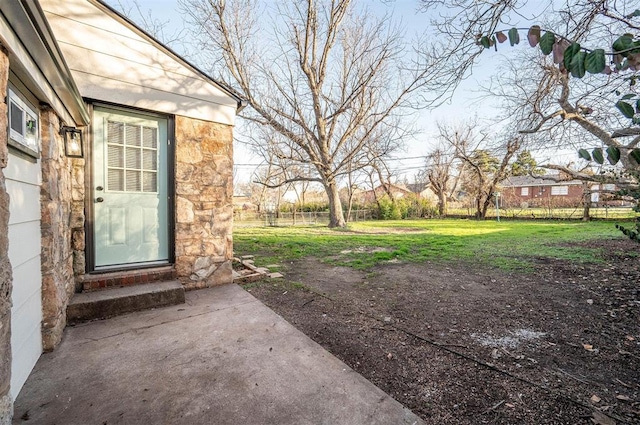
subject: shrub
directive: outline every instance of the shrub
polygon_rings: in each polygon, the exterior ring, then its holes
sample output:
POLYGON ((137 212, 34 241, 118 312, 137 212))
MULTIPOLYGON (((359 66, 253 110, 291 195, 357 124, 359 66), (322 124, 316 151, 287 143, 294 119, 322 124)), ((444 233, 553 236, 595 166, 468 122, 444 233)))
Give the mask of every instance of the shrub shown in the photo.
POLYGON ((387 195, 380 199, 377 205, 371 205, 378 211, 377 218, 383 220, 394 220, 412 218, 416 218, 431 217, 435 216, 437 212, 437 207, 428 200, 420 198, 416 195, 409 195, 392 201, 387 195))

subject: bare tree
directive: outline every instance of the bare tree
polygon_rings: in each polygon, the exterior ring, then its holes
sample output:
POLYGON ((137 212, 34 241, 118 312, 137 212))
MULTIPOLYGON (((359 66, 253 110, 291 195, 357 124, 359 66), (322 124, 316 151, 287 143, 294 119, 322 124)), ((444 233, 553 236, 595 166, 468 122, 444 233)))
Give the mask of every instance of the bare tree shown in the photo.
POLYGON ((398 124, 410 111, 410 97, 424 87, 430 70, 411 61, 400 28, 387 16, 377 19, 361 7, 355 7, 350 0, 309 0, 301 2, 287 2, 268 8, 253 0, 180 0, 184 10, 189 16, 204 55, 209 54, 209 68, 217 70, 225 82, 239 91, 250 105, 242 114, 257 130, 256 142, 260 141, 260 130, 274 131, 280 136, 267 146, 278 161, 312 165, 313 176, 293 176, 287 181, 310 180, 321 182, 329 198, 330 214, 330 227, 344 226, 345 222, 338 192, 338 179, 361 162, 363 152, 372 157, 383 157, 392 146, 402 142, 404 131, 398 124), (215 60, 221 55, 222 61, 215 60))
POLYGON ((521 147, 521 138, 513 137, 507 140, 503 147, 501 160, 496 157, 492 157, 498 160, 494 165, 488 167, 487 157, 491 155, 485 150, 476 150, 470 153, 458 149, 457 155, 464 163, 468 165, 467 170, 471 170, 471 174, 475 177, 476 184, 475 189, 476 218, 480 219, 484 219, 488 208, 499 184, 501 182, 508 177, 510 169, 510 161, 521 147))
POLYGON ((461 161, 465 168, 461 173, 462 185, 473 198, 476 211, 476 218, 481 219, 485 218, 487 210, 491 202, 497 187, 509 174, 511 161, 523 145, 520 137, 508 137, 505 142, 493 149, 494 153, 487 149, 490 138, 488 134, 477 129, 477 122, 469 122, 455 126, 449 126, 442 124, 438 124, 441 139, 451 147, 456 158, 461 161))
POLYGON ((431 25, 441 42, 438 46, 442 55, 449 58, 449 62, 442 67, 448 69, 454 86, 463 78, 468 75, 483 49, 479 42, 481 36, 491 36, 499 30, 509 29, 515 24, 524 21, 526 25, 539 24, 546 30, 551 30, 569 40, 580 42, 588 38, 601 42, 623 33, 637 31, 640 27, 633 14, 639 6, 633 2, 610 0, 594 0, 558 2, 554 0, 545 0, 534 2, 523 0, 420 0, 420 10, 431 15, 431 25))
MULTIPOLYGON (((638 97, 637 86, 628 84, 638 75, 599 75, 588 78, 572 78, 563 66, 562 60, 553 62, 540 55, 538 49, 519 55, 514 51, 508 65, 508 73, 515 76, 504 81, 504 71, 499 77, 500 96, 511 98, 507 106, 509 113, 517 118, 519 127, 525 134, 544 133, 544 137, 553 136, 556 142, 572 143, 581 133, 573 131, 568 123, 581 127, 592 140, 596 140, 606 147, 618 147, 623 151, 621 157, 623 161, 627 159, 625 153, 638 145, 638 139, 621 139, 640 135, 640 131, 630 126, 612 107, 621 90, 638 97)), ((525 7, 529 2, 518 0, 498 0, 478 2, 473 0, 421 0, 422 10, 437 8, 438 13, 432 23, 439 34, 450 41, 455 53, 462 56, 453 59, 454 65, 469 70, 483 48, 478 42, 481 35, 491 36, 498 30, 509 29, 510 23, 524 17, 528 26, 533 19, 544 28, 562 36, 567 43, 571 41, 591 43, 593 48, 611 46, 612 41, 625 32, 637 32, 640 28, 635 12, 637 4, 607 0, 594 0, 560 3, 549 0, 538 2, 534 9, 525 7)), ((504 34, 501 40, 491 40, 495 42, 507 40, 504 34)), ((495 95, 497 91, 490 91, 491 96, 495 95)), ((631 165, 626 161, 625 168, 631 165)))
POLYGON ((144 11, 138 0, 117 0, 115 6, 118 11, 130 19, 134 21, 137 25, 159 41, 168 46, 174 46, 179 44, 184 47, 182 43, 185 33, 185 28, 168 30, 169 21, 163 21, 159 20, 153 16, 152 10, 148 10, 144 11))
POLYGON ((355 174, 353 168, 349 166, 347 169, 346 179, 347 183, 346 188, 346 196, 347 196, 346 200, 347 208, 346 221, 349 222, 351 221, 351 214, 355 192, 358 188, 356 181, 355 174))
MULTIPOLYGON (((593 81, 585 81, 571 78, 566 71, 561 70, 543 58, 538 63, 538 70, 530 73, 525 83, 516 77, 501 85, 502 89, 498 94, 506 100, 509 110, 515 110, 516 124, 521 134, 534 136, 539 140, 562 142, 574 140, 584 147, 591 145, 619 148, 622 153, 620 160, 625 168, 633 168, 638 164, 631 164, 627 153, 638 146, 640 142, 640 130, 636 127, 631 127, 629 122, 614 111, 612 99, 615 91, 624 90, 628 82, 618 75, 606 77, 593 81)), ((626 89, 635 93, 636 88, 626 89)))
POLYGON ((606 148, 617 148, 620 152, 620 164, 615 166, 602 165, 598 173, 584 172, 585 167, 573 161, 570 166, 550 162, 542 163, 539 167, 552 170, 582 181, 600 183, 614 183, 624 187, 633 187, 634 176, 620 171, 637 169, 638 165, 628 153, 640 145, 640 129, 630 126, 630 122, 617 112, 614 106, 615 91, 638 92, 635 87, 628 88, 628 82, 623 75, 602 76, 596 79, 581 79, 571 78, 566 71, 561 70, 544 57, 531 57, 534 52, 527 52, 531 70, 524 75, 521 71, 522 56, 509 61, 500 79, 493 80, 492 87, 487 88, 488 95, 497 96, 503 100, 503 108, 511 112, 510 126, 526 137, 528 146, 536 146, 540 149, 586 148, 591 147, 596 155, 606 156, 606 148))
MULTIPOLYGON (((550 0, 535 3, 539 19, 528 19, 541 24, 547 34, 561 35, 560 41, 554 36, 553 49, 547 42, 544 53, 554 53, 555 70, 543 69, 549 78, 535 90, 522 93, 526 99, 533 100, 532 105, 539 103, 536 95, 548 103, 557 98, 555 109, 540 108, 532 110, 533 124, 523 128, 526 134, 582 134, 579 139, 565 137, 550 139, 560 147, 568 141, 582 140, 585 135, 599 144, 591 155, 587 150, 580 151, 580 157, 603 164, 604 160, 603 148, 607 148, 606 157, 611 163, 622 162, 622 172, 610 171, 608 178, 613 177, 636 201, 635 211, 640 210, 640 132, 636 126, 639 122, 637 105, 640 100, 636 82, 640 76, 639 58, 634 50, 625 48, 637 45, 640 28, 637 2, 605 0, 568 1, 560 5, 550 0), (615 105, 628 120, 622 125, 614 125, 610 118, 618 115, 617 110, 600 120, 591 114, 599 108, 579 97, 570 98, 571 90, 575 95, 574 79, 570 81, 567 67, 579 80, 588 81, 593 87, 600 85, 600 91, 591 91, 604 97, 613 92, 619 99, 615 105), (601 75, 585 77, 585 71, 600 73, 601 69, 606 73, 612 69, 625 71, 626 89, 617 91, 616 78, 605 78, 601 75), (589 52, 601 57, 596 65, 587 66, 587 52, 577 43, 582 43, 590 47, 589 52), (613 51, 611 67, 606 66, 604 48, 610 45, 613 51), (567 54, 569 43, 577 52, 575 61, 567 54), (559 91, 559 95, 555 98, 549 93, 559 91), (577 126, 582 132, 574 131, 577 126)), ((479 54, 470 44, 472 35, 486 48, 508 39, 503 33, 496 33, 499 23, 507 27, 510 14, 518 14, 525 2, 514 0, 485 1, 463 0, 421 0, 424 7, 443 7, 436 28, 440 34, 451 38, 452 66, 468 71, 479 54)), ((640 240, 640 216, 632 229, 617 226, 631 239, 640 240)), ((564 166, 567 173, 586 182, 588 178, 581 178, 581 171, 564 166)), ((536 33, 541 34, 538 27, 529 40, 532 46, 537 45, 536 33)), ((528 76, 531 72, 522 72, 526 62, 521 62, 518 71, 528 76)), ((515 37, 510 33, 508 37, 513 44, 518 37, 516 29, 515 37)), ((560 166, 548 164, 549 168, 560 166)))
POLYGON ((279 190, 273 191, 265 182, 277 182, 282 180, 282 170, 267 161, 264 166, 259 166, 254 172, 252 176, 252 186, 255 185, 255 190, 252 191, 252 197, 258 208, 258 213, 268 212, 269 207, 266 205, 269 204, 271 208, 279 209, 281 195, 282 193, 281 189, 278 184, 271 185, 279 190))
POLYGON ((427 162, 424 172, 434 192, 438 199, 438 213, 441 217, 445 217, 447 213, 448 202, 454 195, 457 189, 461 177, 464 171, 465 163, 459 164, 456 168, 456 163, 457 157, 448 149, 444 146, 440 146, 431 151, 427 156, 427 162))
POLYGON ((346 221, 350 223, 354 199, 357 191, 363 189, 366 175, 362 168, 349 164, 347 168, 347 172, 344 178, 346 185, 343 190, 344 195, 343 200, 347 204, 346 217, 346 221))
POLYGON ((378 209, 378 213, 382 211, 382 207, 381 200, 384 198, 385 194, 392 203, 395 203, 395 198, 392 191, 392 180, 394 176, 392 169, 383 161, 372 160, 370 165, 363 170, 365 174, 375 203, 378 209), (380 188, 384 193, 381 195, 377 189, 380 188))

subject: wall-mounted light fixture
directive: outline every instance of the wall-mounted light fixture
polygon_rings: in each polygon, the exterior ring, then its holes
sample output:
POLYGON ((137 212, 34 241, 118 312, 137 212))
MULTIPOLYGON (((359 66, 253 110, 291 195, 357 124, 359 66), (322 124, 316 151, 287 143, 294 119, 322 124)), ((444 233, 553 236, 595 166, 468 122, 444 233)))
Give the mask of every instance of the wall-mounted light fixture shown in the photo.
POLYGON ((83 158, 83 135, 82 130, 73 127, 63 126, 60 131, 64 138, 65 156, 73 158, 83 158))

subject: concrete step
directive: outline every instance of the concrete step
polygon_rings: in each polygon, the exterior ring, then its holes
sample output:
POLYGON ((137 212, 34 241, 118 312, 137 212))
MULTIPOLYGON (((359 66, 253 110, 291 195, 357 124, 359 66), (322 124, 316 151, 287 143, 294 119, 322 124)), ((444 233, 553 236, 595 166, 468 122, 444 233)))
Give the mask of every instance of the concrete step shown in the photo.
POLYGON ((185 303, 185 293, 184 288, 180 282, 174 280, 136 285, 125 287, 107 289, 99 291, 75 294, 67 308, 67 324, 74 324, 97 319, 101 319, 141 310, 185 303))
POLYGON ((174 280, 176 279, 176 271, 172 265, 158 267, 139 269, 93 274, 88 274, 79 278, 82 285, 82 292, 107 289, 114 287, 128 286, 156 282, 174 280))

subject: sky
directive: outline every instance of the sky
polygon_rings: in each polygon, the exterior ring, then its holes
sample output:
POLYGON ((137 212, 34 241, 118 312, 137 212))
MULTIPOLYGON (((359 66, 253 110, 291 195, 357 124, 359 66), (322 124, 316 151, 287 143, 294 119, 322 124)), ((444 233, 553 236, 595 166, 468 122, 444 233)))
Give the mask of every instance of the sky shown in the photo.
MULTIPOLYGON (((452 123, 470 118, 476 115, 481 118, 496 115, 499 111, 499 106, 495 100, 488 99, 479 92, 478 86, 487 82, 497 71, 498 65, 509 53, 512 48, 504 47, 498 53, 488 50, 482 54, 471 75, 458 86, 450 101, 432 110, 425 109, 419 113, 416 123, 418 132, 414 139, 407 141, 405 151, 396 155, 389 163, 396 173, 412 182, 415 174, 423 167, 427 153, 433 148, 437 138, 436 122, 452 123)), ((418 0, 361 0, 376 13, 392 13, 396 19, 401 19, 406 29, 407 36, 411 37, 423 31, 428 24, 429 14, 417 11, 418 0)), ((137 0, 143 15, 150 15, 155 19, 165 24, 165 32, 170 34, 184 27, 183 18, 178 9, 177 0, 137 0)), ((235 143, 234 148, 234 161, 237 165, 235 177, 237 183, 247 183, 260 160, 240 143, 235 143)), ((533 6, 530 12, 523 11, 523 18, 518 18, 511 24, 526 26, 531 24, 526 17, 536 15, 533 6)), ((576 154, 572 152, 563 152, 559 154, 554 153, 554 159, 569 161, 575 158, 576 154)), ((132 0, 106 0, 109 4, 120 10, 119 3, 126 8, 132 4, 132 0)), ((549 152, 538 152, 538 161, 543 161, 549 156, 549 152)), ((186 55, 187 59, 197 64, 197 60, 186 55)), ((178 53, 183 54, 178 46, 172 46, 178 53)), ((130 17, 135 21, 138 17, 134 14, 130 17)))

